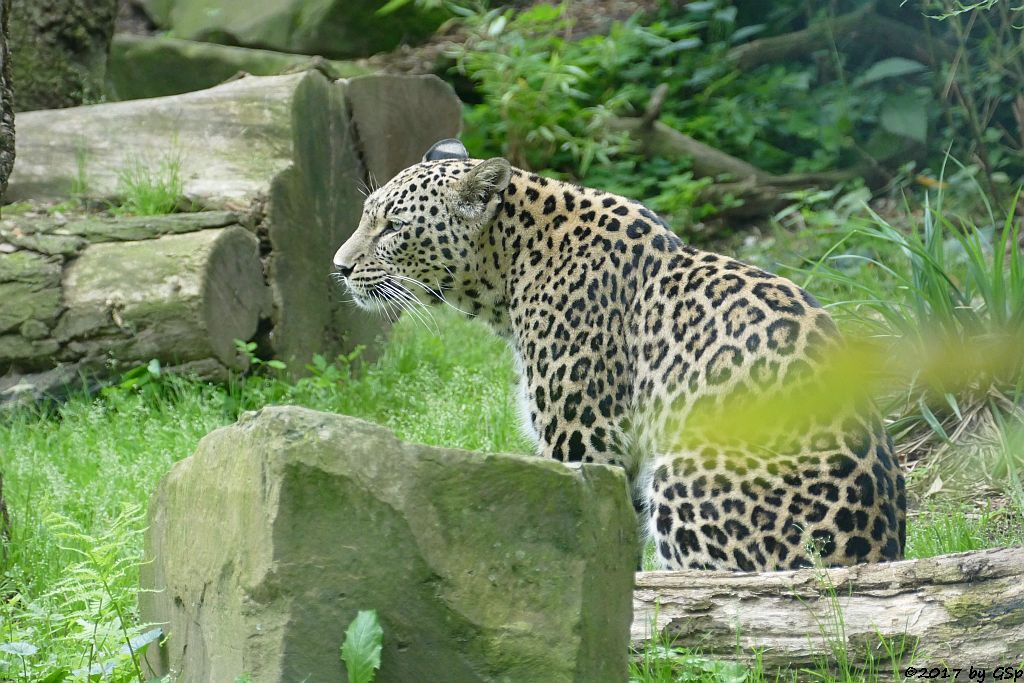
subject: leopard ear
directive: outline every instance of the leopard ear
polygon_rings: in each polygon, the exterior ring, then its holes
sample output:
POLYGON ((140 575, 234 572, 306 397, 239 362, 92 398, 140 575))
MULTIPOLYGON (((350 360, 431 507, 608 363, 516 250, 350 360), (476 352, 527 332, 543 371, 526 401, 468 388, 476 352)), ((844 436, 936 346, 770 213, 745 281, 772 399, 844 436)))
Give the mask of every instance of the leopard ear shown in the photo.
POLYGON ((433 161, 445 159, 468 159, 469 155, 463 144, 458 139, 445 139, 435 143, 423 156, 422 162, 433 161))
POLYGON ((478 164, 460 181, 458 189, 460 207, 463 213, 471 217, 477 217, 485 211, 487 206, 494 197, 508 186, 511 178, 511 165, 506 159, 498 157, 489 159, 478 164))

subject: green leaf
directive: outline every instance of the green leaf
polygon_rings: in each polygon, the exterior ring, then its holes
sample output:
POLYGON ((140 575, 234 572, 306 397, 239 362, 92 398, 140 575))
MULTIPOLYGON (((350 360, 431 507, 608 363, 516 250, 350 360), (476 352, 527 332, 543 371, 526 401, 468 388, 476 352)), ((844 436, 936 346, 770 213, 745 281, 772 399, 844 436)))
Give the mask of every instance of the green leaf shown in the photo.
POLYGON ((381 15, 387 15, 392 13, 411 3, 414 0, 391 0, 376 11, 376 14, 381 15))
POLYGON ((265 362, 268 367, 278 370, 283 370, 287 367, 285 363, 279 360, 273 359, 265 362))
POLYGON ((714 12, 713 19, 724 23, 734 23, 738 9, 734 6, 730 6, 714 12))
POLYGON ((693 49, 701 46, 703 41, 698 37, 690 37, 681 39, 671 43, 657 50, 653 53, 655 57, 660 58, 666 57, 680 51, 693 49))
POLYGON ((856 85, 865 85, 889 78, 908 75, 924 71, 928 68, 919 62, 899 57, 893 57, 876 62, 863 74, 856 81, 856 85))
POLYGON ((922 98, 914 94, 905 93, 888 97, 883 105, 880 118, 881 126, 888 132, 923 143, 927 140, 927 106, 922 98))
POLYGON ((349 683, 371 683, 374 676, 373 672, 380 668, 383 633, 375 610, 363 611, 359 612, 347 629, 344 643, 341 648, 341 657, 346 666, 349 683))
POLYGON ((122 646, 119 651, 123 654, 129 654, 132 652, 138 653, 144 650, 148 645, 162 637, 163 633, 162 629, 158 627, 136 636, 129 639, 129 642, 122 646))
POLYGON ((38 652, 38 648, 30 643, 24 642, 12 642, 0 644, 0 652, 2 652, 22 657, 32 656, 38 652))
POLYGON ((918 402, 918 406, 922 416, 931 429, 946 443, 950 443, 950 439, 948 435, 938 419, 927 405, 922 395, 918 402))
POLYGON ((66 669, 57 669, 46 676, 38 683, 62 683, 72 674, 66 669))
POLYGON ((739 43, 761 32, 766 28, 766 24, 755 24, 742 27, 733 32, 730 38, 730 42, 735 43, 739 43))

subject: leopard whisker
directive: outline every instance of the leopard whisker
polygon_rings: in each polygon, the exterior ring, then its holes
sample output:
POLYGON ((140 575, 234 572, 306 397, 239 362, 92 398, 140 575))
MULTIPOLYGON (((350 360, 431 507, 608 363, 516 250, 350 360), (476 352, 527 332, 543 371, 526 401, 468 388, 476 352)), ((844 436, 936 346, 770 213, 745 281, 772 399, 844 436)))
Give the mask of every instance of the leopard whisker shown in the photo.
POLYGON ((433 332, 439 335, 440 331, 435 320, 427 307, 415 297, 412 293, 399 283, 395 282, 386 282, 385 284, 395 300, 414 317, 421 322, 429 332, 433 326, 433 332))
POLYGON ((450 302, 444 295, 443 289, 440 285, 436 288, 432 288, 420 281, 404 275, 394 274, 391 276, 403 281, 407 281, 420 287, 426 292, 440 300, 443 303, 453 309, 469 317, 475 317, 475 315, 461 309, 450 302))
MULTIPOLYGON (((394 305, 400 312, 408 310, 405 304, 395 296, 395 291, 386 280, 377 287, 387 299, 389 303, 394 305)), ((419 320, 415 315, 412 316, 416 319, 419 320)))
POLYGON ((435 334, 440 334, 439 328, 429 308, 424 304, 407 288, 398 281, 387 283, 397 296, 408 304, 406 308, 412 314, 420 316, 426 327, 426 321, 429 321, 433 327, 435 334))

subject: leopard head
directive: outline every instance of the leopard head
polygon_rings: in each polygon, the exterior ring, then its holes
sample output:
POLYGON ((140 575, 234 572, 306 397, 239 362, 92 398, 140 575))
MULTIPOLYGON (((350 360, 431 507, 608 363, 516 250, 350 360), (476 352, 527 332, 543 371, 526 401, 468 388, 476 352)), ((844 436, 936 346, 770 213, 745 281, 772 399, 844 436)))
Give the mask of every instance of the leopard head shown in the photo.
POLYGON ((502 193, 509 183, 512 170, 508 160, 496 157, 484 161, 471 159, 460 141, 448 139, 438 142, 426 153, 421 162, 404 170, 383 186, 367 196, 358 228, 336 253, 333 260, 335 276, 347 286, 356 304, 366 309, 386 312, 390 306, 409 307, 402 304, 429 303, 443 299, 445 289, 451 287, 459 272, 466 272, 481 251, 483 228, 492 222, 502 203, 502 193))

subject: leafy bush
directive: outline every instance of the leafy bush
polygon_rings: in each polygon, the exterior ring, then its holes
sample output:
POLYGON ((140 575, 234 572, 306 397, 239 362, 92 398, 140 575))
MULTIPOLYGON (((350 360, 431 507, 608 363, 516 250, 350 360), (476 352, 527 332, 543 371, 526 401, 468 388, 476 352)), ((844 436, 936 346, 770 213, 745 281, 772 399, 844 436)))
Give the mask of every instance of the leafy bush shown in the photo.
POLYGON ((524 12, 497 9, 485 12, 466 12, 464 21, 471 32, 468 41, 453 52, 461 71, 476 81, 485 105, 469 112, 470 120, 482 138, 480 148, 496 150, 516 165, 527 168, 546 168, 565 161, 567 154, 584 172, 595 159, 605 161, 623 142, 607 132, 600 123, 614 101, 587 106, 594 99, 583 89, 590 76, 580 61, 580 46, 563 39, 570 25, 563 17, 563 7, 540 4, 524 12))
POLYGON ((21 681, 105 680, 115 683, 144 679, 140 658, 145 649, 162 636, 159 629, 145 629, 139 624, 136 608, 136 590, 141 552, 140 542, 142 516, 138 507, 128 507, 96 535, 74 520, 59 514, 51 514, 44 522, 51 540, 72 560, 45 592, 33 598, 19 591, 19 576, 8 574, 7 588, 14 596, 4 601, 2 609, 4 625, 0 647, 0 670, 8 677, 21 681))

